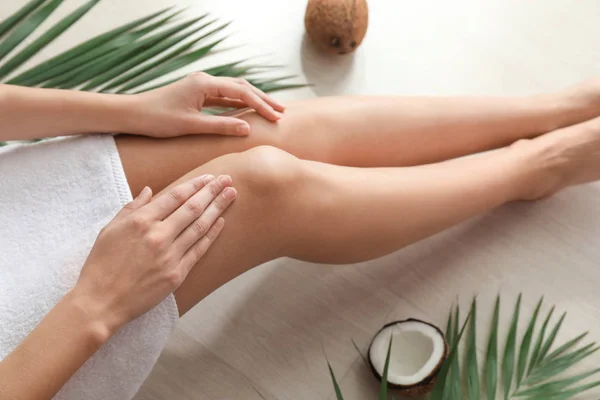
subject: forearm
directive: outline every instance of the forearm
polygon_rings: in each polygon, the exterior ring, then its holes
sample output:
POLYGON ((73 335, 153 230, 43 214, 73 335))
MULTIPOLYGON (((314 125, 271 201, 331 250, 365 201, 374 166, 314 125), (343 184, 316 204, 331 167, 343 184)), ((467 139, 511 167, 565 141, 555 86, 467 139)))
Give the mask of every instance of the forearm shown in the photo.
POLYGON ((68 90, 28 88, 10 85, 0 85, 0 141, 13 140, 25 140, 39 138, 98 132, 107 133, 130 132, 135 125, 136 115, 139 110, 134 96, 92 93, 68 90))
POLYGON ((0 400, 30 400, 51 399, 77 370, 107 341, 113 331, 110 324, 99 318, 99 313, 84 305, 74 292, 70 292, 62 299, 19 346, 0 363, 0 400))

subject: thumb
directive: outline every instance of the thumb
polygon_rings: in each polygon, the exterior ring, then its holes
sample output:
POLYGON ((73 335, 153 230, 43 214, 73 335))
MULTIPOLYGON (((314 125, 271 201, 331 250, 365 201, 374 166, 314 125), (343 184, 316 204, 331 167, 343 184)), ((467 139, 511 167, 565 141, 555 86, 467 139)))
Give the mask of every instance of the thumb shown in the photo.
POLYGON ((151 187, 145 186, 143 190, 139 193, 137 197, 123 207, 123 209, 119 212, 115 218, 116 219, 123 216, 128 215, 149 203, 152 198, 152 192, 151 187))
POLYGON ((247 136, 250 132, 250 125, 245 121, 237 118, 215 115, 204 115, 197 117, 197 126, 196 133, 213 134, 237 136, 247 136))

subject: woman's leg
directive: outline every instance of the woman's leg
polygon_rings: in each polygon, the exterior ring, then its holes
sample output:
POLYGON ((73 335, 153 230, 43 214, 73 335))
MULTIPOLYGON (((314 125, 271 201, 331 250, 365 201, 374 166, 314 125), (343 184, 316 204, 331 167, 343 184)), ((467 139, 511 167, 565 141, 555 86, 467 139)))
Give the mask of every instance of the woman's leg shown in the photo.
MULTIPOLYGON (((600 171, 600 118, 564 129, 491 153, 419 167, 365 169, 337 166, 302 160, 272 147, 259 147, 243 153, 226 155, 210 162, 184 176, 181 180, 205 173, 231 175, 239 197, 227 213, 225 230, 205 258, 196 266, 175 295, 182 314, 215 289, 258 264, 283 256, 324 263, 351 263, 379 257, 509 201, 520 199, 531 199, 546 195, 567 185, 598 179, 600 171)), ((144 184, 145 177, 131 175, 125 168, 133 186, 144 184)), ((147 166, 154 161, 148 158, 147 166)))
POLYGON ((300 158, 340 165, 377 167, 417 165, 440 161, 507 145, 519 139, 534 137, 544 132, 581 122, 600 115, 600 91, 595 83, 587 83, 557 94, 517 98, 339 97, 321 98, 295 102, 289 105, 284 118, 275 124, 267 122, 252 112, 241 112, 240 117, 249 121, 252 126, 252 135, 246 138, 191 136, 167 140, 122 136, 117 139, 125 167, 134 178, 131 187, 135 195, 147 184, 158 191, 188 171, 222 155, 246 150, 261 145, 270 145, 284 150, 300 158))

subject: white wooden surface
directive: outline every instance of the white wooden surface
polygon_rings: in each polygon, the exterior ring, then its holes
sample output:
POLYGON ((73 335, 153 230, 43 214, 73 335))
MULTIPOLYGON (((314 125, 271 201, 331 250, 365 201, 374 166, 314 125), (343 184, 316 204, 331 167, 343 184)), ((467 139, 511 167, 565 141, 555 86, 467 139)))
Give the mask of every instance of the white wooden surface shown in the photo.
MULTIPOLYGON (((371 336, 387 320, 417 316, 443 325, 451 304, 458 299, 465 309, 474 293, 480 294, 480 325, 485 333, 494 297, 500 289, 505 299, 504 317, 511 311, 517 293, 523 291, 523 313, 528 317, 540 295, 569 313, 561 338, 567 338, 589 329, 593 340, 600 340, 600 296, 598 292, 600 253, 600 185, 587 185, 534 204, 512 204, 385 258, 363 264, 337 268, 282 259, 251 271, 213 294, 183 318, 155 369, 136 399, 259 399, 255 388, 269 399, 334 399, 322 349, 326 351, 348 399, 374 398, 376 384, 351 345, 351 339, 366 348, 371 336)), ((286 70, 318 86, 278 95, 282 99, 353 93, 384 94, 521 94, 553 90, 600 73, 599 19, 600 2, 593 0, 529 0, 450 1, 370 0, 370 27, 365 41, 354 56, 325 58, 315 53, 303 38, 304 0, 219 0, 157 0, 133 1, 105 0, 80 23, 44 51, 44 57, 93 34, 170 4, 189 6, 189 15, 205 11, 232 21, 230 45, 246 45, 218 55, 217 60, 233 60, 241 56, 264 54, 259 60, 287 65, 286 70)), ((0 1, 0 16, 24 4, 25 0, 0 1)), ((83 1, 67 0, 61 15, 83 1)))

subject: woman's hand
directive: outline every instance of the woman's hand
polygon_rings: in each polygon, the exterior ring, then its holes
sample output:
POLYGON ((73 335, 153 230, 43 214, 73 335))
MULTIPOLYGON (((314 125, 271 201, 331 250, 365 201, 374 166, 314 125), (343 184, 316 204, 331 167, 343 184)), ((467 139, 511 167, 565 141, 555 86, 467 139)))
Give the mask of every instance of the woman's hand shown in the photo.
POLYGON ((152 195, 150 188, 145 188, 140 195, 123 209, 101 232, 83 268, 78 282, 72 292, 83 308, 103 322, 110 335, 124 324, 154 307, 180 286, 190 270, 204 255, 223 229, 224 221, 220 216, 235 199, 236 191, 231 186, 231 178, 227 176, 213 177, 208 175, 193 179, 174 188, 165 194, 150 202, 152 195))
POLYGON ((203 256, 222 230, 224 221, 220 216, 236 197, 230 177, 222 176, 217 179, 211 176, 201 176, 178 186, 151 202, 152 192, 148 187, 118 214, 101 232, 83 268, 78 282, 72 290, 64 296, 17 348, 0 362, 0 399, 16 399, 31 400, 52 398, 68 380, 122 325, 154 307, 180 285, 196 262, 203 256))
POLYGON ((280 112, 284 112, 284 107, 272 98, 243 79, 224 77, 214 77, 205 73, 193 73, 185 78, 167 86, 132 96, 139 111, 144 116, 131 121, 135 127, 133 133, 162 138, 191 134, 214 134, 244 136, 250 134, 250 127, 247 122, 233 117, 216 115, 209 115, 200 112, 204 107, 251 108, 255 110, 267 120, 274 122, 281 118, 280 112))
POLYGON ((83 268, 78 282, 74 288, 61 299, 19 346, 0 362, 0 399, 16 399, 31 400, 52 398, 68 380, 122 325, 151 309, 176 289, 183 281, 194 264, 203 256, 222 230, 224 222, 221 215, 237 196, 229 176, 222 176, 217 179, 211 176, 202 176, 180 185, 151 202, 152 192, 148 187, 121 211, 101 232, 83 268))

